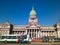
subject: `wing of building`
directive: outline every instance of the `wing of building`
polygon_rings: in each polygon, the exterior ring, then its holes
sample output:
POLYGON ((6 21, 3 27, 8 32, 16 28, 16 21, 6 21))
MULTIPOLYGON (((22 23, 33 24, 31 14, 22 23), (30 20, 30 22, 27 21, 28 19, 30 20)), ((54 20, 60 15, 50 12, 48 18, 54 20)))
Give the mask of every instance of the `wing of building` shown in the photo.
POLYGON ((35 9, 34 11, 34 7, 32 7, 32 9, 30 13, 29 21, 28 22, 25 26, 23 25, 15 25, 8 23, 10 22, 1 23, 0 26, 0 35, 9 34, 19 34, 23 35, 24 34, 28 34, 30 38, 41 38, 45 36, 49 36, 52 37, 50 36, 55 37, 60 37, 60 22, 57 22, 55 25, 51 26, 43 26, 39 25, 39 24, 36 14, 37 16, 35 9))

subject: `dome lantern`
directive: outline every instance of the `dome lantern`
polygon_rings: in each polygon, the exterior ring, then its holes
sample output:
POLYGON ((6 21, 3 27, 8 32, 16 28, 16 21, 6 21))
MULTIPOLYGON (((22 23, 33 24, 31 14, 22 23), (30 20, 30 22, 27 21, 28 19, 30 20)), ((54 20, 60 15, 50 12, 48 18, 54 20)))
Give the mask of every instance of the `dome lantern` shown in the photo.
POLYGON ((32 7, 32 9, 30 13, 30 15, 36 15, 36 10, 35 12, 34 7, 32 7))

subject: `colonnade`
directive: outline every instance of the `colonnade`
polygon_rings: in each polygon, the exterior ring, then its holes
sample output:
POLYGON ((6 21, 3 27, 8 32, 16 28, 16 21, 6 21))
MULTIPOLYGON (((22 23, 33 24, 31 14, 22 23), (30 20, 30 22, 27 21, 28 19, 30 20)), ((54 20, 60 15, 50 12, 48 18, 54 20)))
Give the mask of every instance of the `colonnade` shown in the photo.
POLYGON ((41 31, 42 33, 42 37, 45 36, 56 36, 56 32, 54 31, 41 31))
POLYGON ((31 38, 39 38, 40 37, 39 33, 40 35, 40 30, 38 29, 27 29, 27 33, 30 37, 31 38))
POLYGON ((56 32, 54 31, 42 31, 39 29, 27 29, 27 33, 30 37, 31 38, 40 38, 44 36, 53 36, 51 37, 56 36, 56 32))
POLYGON ((21 34, 21 35, 25 33, 25 31, 13 31, 13 34, 21 34))

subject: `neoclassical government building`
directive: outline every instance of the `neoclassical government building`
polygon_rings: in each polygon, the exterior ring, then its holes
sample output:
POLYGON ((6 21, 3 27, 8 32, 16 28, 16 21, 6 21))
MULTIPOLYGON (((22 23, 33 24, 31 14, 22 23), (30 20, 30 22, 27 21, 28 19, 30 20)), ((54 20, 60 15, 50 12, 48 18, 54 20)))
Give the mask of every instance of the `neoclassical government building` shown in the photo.
POLYGON ((23 35, 24 34, 28 34, 30 38, 41 38, 45 36, 50 37, 60 37, 60 22, 58 22, 52 26, 43 26, 39 25, 39 24, 36 14, 37 16, 36 12, 32 6, 32 11, 31 9, 29 16, 30 14, 28 22, 26 25, 14 25, 8 22, 2 23, 0 23, 0 35, 9 34, 18 34, 23 35))

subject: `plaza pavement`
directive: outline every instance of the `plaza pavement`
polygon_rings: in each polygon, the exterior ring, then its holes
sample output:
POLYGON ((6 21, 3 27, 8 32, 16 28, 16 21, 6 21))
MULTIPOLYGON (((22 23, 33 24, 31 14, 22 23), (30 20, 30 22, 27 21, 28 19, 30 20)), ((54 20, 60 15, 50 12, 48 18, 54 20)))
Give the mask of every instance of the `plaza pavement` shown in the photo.
POLYGON ((43 42, 39 43, 29 43, 31 44, 23 43, 25 44, 17 43, 0 43, 0 45, 60 45, 60 42, 43 42))

